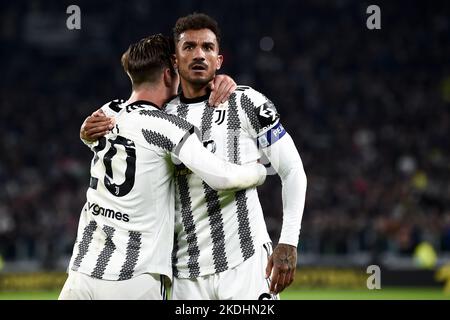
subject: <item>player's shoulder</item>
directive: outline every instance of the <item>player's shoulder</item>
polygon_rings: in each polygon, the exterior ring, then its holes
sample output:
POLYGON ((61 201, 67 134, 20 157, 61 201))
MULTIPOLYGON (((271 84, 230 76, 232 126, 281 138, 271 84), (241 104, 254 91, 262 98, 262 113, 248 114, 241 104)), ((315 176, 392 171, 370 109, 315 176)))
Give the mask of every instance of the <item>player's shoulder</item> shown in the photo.
POLYGON ((249 86, 240 85, 239 84, 233 93, 235 97, 238 104, 239 105, 253 105, 254 107, 258 107, 263 104, 268 100, 262 93, 249 86))
POLYGON ((179 105, 181 104, 180 95, 178 95, 173 98, 167 103, 165 105, 163 108, 163 111, 169 114, 175 114, 179 105))
POLYGON ((145 108, 138 110, 138 115, 147 117, 153 121, 156 127, 165 128, 162 130, 169 131, 174 127, 178 127, 180 129, 189 130, 193 126, 189 122, 174 114, 170 114, 160 109, 152 109, 145 108))
POLYGON ((126 99, 122 99, 118 98, 120 99, 115 99, 108 102, 104 104, 101 108, 105 114, 105 115, 110 116, 115 116, 121 112, 124 106, 125 100, 126 99))
POLYGON ((274 104, 262 93, 248 86, 238 86, 233 94, 236 94, 236 105, 244 111, 240 115, 245 115, 248 119, 252 129, 259 134, 264 132, 276 125, 280 117, 274 104))
POLYGON ((160 118, 159 114, 166 114, 160 107, 153 103, 149 101, 142 100, 138 100, 131 103, 124 103, 122 106, 122 110, 121 115, 131 118, 139 118, 143 117, 160 118))

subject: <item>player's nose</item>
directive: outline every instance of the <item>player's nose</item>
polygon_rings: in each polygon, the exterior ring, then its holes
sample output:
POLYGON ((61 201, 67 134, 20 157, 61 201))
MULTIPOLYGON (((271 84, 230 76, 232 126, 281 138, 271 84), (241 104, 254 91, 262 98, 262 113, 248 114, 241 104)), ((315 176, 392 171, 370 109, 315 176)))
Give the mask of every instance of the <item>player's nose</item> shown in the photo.
POLYGON ((202 61, 206 60, 205 59, 205 54, 201 47, 200 48, 199 46, 195 48, 193 54, 194 60, 197 59, 201 60, 202 61))

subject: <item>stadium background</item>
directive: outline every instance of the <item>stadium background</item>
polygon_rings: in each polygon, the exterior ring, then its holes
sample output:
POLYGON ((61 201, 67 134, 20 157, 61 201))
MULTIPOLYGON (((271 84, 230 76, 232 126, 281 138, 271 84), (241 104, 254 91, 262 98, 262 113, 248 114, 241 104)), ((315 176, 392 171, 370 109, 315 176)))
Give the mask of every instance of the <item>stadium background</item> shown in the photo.
MULTIPOLYGON (((308 188, 299 246, 297 281, 283 297, 297 299, 394 298, 450 298, 441 292, 450 277, 450 141, 449 129, 450 81, 450 9, 444 1, 380 1, 324 0, 260 2, 256 1, 85 1, 41 1, 7 1, 0 4, 1 103, 0 206, 0 299, 54 299, 61 285, 75 237, 79 213, 84 202, 89 179, 90 151, 78 140, 79 127, 84 118, 100 105, 113 98, 129 96, 129 83, 120 66, 120 57, 130 43, 152 33, 168 33, 178 17, 195 11, 208 13, 217 19, 222 29, 223 72, 232 76, 239 84, 250 85, 267 95, 277 106, 284 126, 294 138, 303 160, 308 179, 308 188), (382 290, 369 291, 366 287, 366 267, 373 264, 380 266, 382 290), (381 7, 381 30, 368 30, 366 9, 372 3, 381 7), (81 30, 68 30, 66 9, 72 3, 81 8, 81 30)), ((270 176, 259 191, 269 231, 275 244, 279 235, 282 216, 280 180, 270 176)))

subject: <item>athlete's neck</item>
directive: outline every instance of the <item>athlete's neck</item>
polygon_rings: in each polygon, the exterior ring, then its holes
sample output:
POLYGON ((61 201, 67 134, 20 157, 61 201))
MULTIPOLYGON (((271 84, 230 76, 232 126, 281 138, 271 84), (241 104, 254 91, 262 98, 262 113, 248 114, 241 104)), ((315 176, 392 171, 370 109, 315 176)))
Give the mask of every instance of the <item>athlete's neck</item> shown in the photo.
POLYGON ((139 88, 134 88, 129 99, 127 100, 126 104, 130 104, 136 101, 142 100, 151 102, 159 108, 161 109, 161 108, 166 102, 167 98, 166 98, 162 95, 160 90, 156 90, 150 87, 137 87, 139 88))
POLYGON ((182 92, 184 97, 189 99, 201 97, 206 95, 210 93, 210 91, 209 84, 199 84, 199 85, 188 83, 182 80, 181 83, 182 92))

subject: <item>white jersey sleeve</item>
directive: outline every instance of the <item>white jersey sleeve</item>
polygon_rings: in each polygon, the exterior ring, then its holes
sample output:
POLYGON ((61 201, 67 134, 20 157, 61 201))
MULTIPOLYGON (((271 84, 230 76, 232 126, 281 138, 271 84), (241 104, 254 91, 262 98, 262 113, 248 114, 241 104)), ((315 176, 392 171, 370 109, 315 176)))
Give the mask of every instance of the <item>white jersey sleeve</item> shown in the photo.
POLYGON ((245 113, 247 120, 247 126, 243 128, 253 137, 257 139, 257 143, 258 147, 270 162, 271 166, 280 177, 282 182, 283 222, 279 243, 281 243, 297 246, 298 243, 305 200, 306 190, 306 176, 300 156, 292 139, 280 122, 280 116, 275 106, 267 97, 255 90, 249 87, 238 87, 238 89, 243 91, 240 98, 241 106, 245 113))
POLYGON ((250 87, 242 86, 238 86, 236 92, 243 91, 239 99, 240 105, 244 112, 246 117, 247 123, 242 126, 254 139, 260 136, 272 128, 277 125, 280 117, 274 104, 269 99, 259 92, 250 87))
POLYGON ((262 150, 270 161, 272 166, 281 178, 282 186, 283 221, 279 243, 288 244, 297 247, 300 231, 305 201, 307 182, 306 176, 300 156, 294 143, 290 135, 285 132, 284 138, 262 150))
POLYGON ((175 153, 179 160, 185 164, 188 168, 198 175, 213 189, 219 191, 233 191, 256 187, 264 182, 266 175, 266 169, 262 164, 256 163, 244 165, 241 166, 227 162, 218 157, 206 149, 200 141, 196 134, 190 134, 183 142, 179 144, 175 153))

